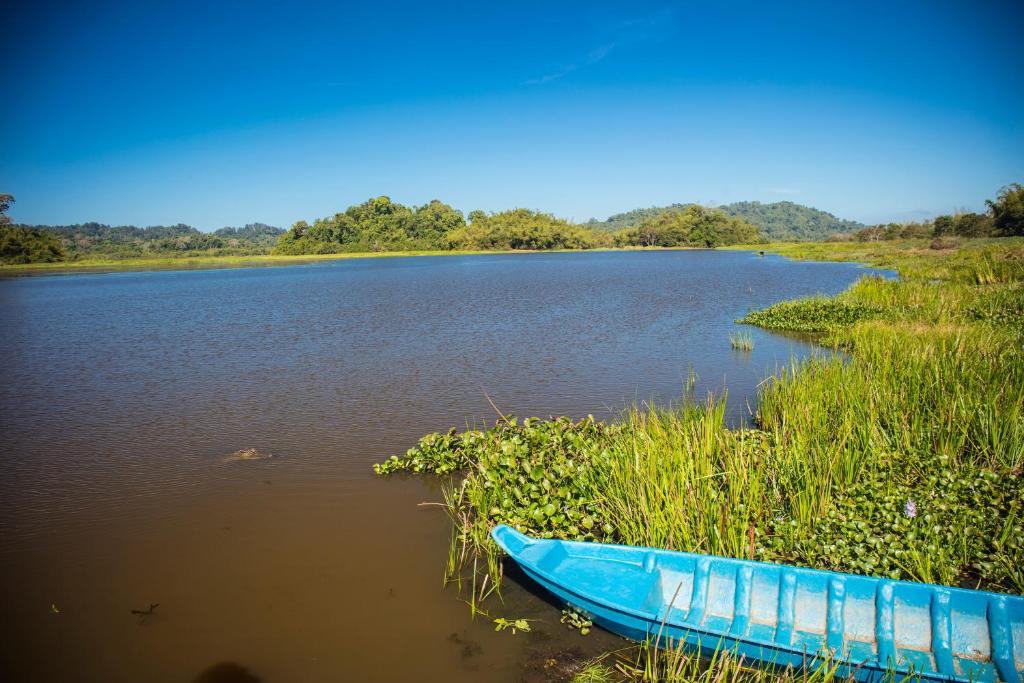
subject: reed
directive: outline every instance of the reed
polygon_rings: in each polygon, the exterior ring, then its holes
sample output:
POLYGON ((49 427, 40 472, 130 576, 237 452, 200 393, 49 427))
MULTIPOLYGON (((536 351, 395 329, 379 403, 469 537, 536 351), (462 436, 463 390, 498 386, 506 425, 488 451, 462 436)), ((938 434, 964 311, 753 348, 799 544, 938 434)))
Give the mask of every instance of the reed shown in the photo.
POLYGON ((734 334, 730 332, 729 339, 731 346, 734 350, 738 350, 746 352, 751 352, 754 348, 754 342, 752 334, 746 331, 742 331, 734 334))
POLYGON ((819 662, 820 666, 797 669, 783 669, 752 666, 729 650, 718 647, 711 650, 705 657, 680 643, 661 647, 652 641, 641 645, 627 653, 619 653, 613 669, 620 677, 611 679, 628 683, 828 683, 848 680, 838 674, 838 665, 832 661, 819 662))

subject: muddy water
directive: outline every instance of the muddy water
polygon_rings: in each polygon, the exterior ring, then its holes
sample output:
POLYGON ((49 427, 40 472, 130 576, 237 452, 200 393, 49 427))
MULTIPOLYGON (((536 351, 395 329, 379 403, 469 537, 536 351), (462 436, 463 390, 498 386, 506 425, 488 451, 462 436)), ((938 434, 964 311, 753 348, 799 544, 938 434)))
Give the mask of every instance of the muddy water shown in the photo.
POLYGON ((340 262, 277 268, 40 277, 0 281, 0 585, 4 636, 0 640, 0 679, 15 681, 187 681, 245 669, 242 680, 285 681, 544 680, 543 662, 554 649, 614 647, 617 641, 601 632, 581 639, 558 624, 559 611, 518 581, 507 582, 504 603, 490 606, 495 616, 536 618, 531 634, 496 633, 486 619, 470 620, 468 608, 441 585, 449 525, 440 509, 416 504, 440 499, 430 480, 373 478, 369 464, 409 448, 422 433, 493 419, 485 390, 505 413, 606 415, 635 399, 678 397, 691 368, 699 375, 698 392, 729 387, 731 420, 744 420, 759 381, 778 364, 811 351, 808 344, 754 330, 755 350, 748 354, 731 351, 727 336, 742 313, 787 297, 842 290, 865 272, 851 264, 802 263, 730 252, 663 252, 433 257, 340 262), (274 454, 266 460, 223 461, 244 447, 274 454))

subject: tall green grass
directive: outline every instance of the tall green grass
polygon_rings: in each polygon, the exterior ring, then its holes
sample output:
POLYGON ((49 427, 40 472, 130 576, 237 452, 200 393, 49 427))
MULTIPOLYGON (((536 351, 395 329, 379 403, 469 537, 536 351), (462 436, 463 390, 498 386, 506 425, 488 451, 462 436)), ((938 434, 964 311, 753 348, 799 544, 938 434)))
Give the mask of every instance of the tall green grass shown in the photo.
POLYGON ((754 348, 754 342, 753 337, 748 331, 741 331, 734 334, 730 332, 729 336, 730 344, 733 349, 748 352, 752 351, 754 348))

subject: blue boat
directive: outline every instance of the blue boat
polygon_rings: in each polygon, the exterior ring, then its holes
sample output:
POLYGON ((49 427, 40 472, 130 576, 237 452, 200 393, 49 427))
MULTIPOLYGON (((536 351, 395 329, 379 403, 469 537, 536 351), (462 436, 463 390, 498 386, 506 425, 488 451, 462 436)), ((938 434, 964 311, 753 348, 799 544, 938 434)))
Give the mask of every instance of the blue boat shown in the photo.
POLYGON ((657 549, 531 538, 501 524, 491 531, 495 541, 532 578, 564 602, 608 630, 635 641, 658 642, 663 648, 681 644, 703 651, 729 650, 751 661, 778 667, 835 667, 837 675, 869 682, 914 676, 924 681, 1019 682, 1024 678, 1024 598, 1016 596, 657 549))

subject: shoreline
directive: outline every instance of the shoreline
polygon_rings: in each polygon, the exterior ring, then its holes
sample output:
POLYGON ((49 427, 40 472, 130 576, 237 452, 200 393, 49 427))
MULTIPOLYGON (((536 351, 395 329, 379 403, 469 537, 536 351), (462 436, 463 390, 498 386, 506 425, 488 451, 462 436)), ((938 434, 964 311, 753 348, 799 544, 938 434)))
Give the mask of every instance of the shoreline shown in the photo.
POLYGON ((342 260, 436 256, 513 255, 564 253, 632 252, 643 251, 691 251, 705 249, 697 247, 610 247, 590 249, 517 250, 426 250, 378 252, 346 252, 331 254, 215 256, 187 256, 160 258, 145 257, 121 259, 86 259, 78 261, 0 265, 0 278, 25 276, 77 274, 82 273, 96 274, 124 272, 179 271, 260 267, 281 267, 342 260))

